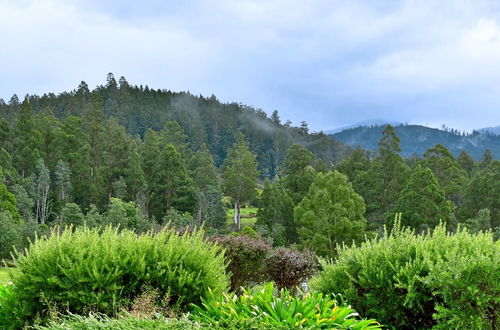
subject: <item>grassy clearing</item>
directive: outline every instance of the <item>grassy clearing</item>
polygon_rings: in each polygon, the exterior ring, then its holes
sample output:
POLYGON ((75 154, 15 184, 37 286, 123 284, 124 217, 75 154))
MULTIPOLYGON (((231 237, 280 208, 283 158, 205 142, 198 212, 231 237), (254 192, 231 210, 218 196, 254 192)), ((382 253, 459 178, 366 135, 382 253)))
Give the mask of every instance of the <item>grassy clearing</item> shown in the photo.
MULTIPOLYGON (((258 208, 251 207, 247 207, 245 208, 241 208, 240 213, 241 211, 241 223, 242 227, 249 226, 253 226, 257 220, 256 217, 257 212, 258 208)), ((233 208, 227 210, 227 223, 229 227, 233 224, 234 210, 233 208)))
POLYGON ((1 267, 0 270, 0 285, 5 284, 6 284, 11 281, 11 276, 14 271, 15 273, 15 269, 13 268, 9 268, 1 267))

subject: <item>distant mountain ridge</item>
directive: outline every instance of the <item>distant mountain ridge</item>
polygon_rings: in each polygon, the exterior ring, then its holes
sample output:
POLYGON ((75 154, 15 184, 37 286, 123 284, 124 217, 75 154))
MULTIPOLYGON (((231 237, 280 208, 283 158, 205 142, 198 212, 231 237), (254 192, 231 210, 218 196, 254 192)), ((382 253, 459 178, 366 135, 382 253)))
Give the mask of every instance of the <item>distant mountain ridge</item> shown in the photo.
MULTIPOLYGON (((443 130, 417 125, 397 125, 395 130, 401 142, 402 156, 409 157, 415 154, 421 156, 430 148, 437 144, 441 144, 450 150, 451 153, 457 156, 465 149, 474 159, 479 160, 486 149, 490 149, 496 159, 500 156, 500 135, 496 135, 487 131, 482 132, 474 130, 472 134, 461 134, 454 130, 443 130)), ((352 147, 360 146, 365 149, 374 151, 378 149, 378 144, 385 125, 376 125, 374 126, 361 126, 347 129, 329 136, 352 147)))
POLYGON ((498 126, 488 127, 479 129, 478 131, 485 133, 488 132, 498 135, 500 135, 500 125, 498 126))
POLYGON ((401 124, 400 122, 390 121, 383 119, 374 119, 372 120, 366 120, 355 123, 351 125, 344 126, 335 128, 335 129, 326 130, 324 133, 329 135, 337 133, 342 131, 348 129, 365 126, 378 126, 385 125, 389 124, 393 126, 396 126, 401 124))

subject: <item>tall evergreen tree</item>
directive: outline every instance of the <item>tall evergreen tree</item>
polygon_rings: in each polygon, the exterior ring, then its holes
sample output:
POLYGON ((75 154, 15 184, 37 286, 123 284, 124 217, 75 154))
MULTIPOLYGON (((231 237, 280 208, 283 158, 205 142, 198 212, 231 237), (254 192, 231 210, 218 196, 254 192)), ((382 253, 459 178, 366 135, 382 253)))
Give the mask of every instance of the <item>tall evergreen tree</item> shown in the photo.
POLYGON ((491 213, 491 227, 494 228, 500 226, 500 198, 497 196, 500 196, 500 161, 493 160, 487 167, 477 173, 473 178, 467 189, 464 200, 463 206, 461 210, 461 217, 463 220, 475 217, 481 209, 489 209, 491 213))
POLYGON ((297 241, 295 226, 293 219, 293 215, 294 203, 281 182, 272 183, 268 180, 266 180, 261 196, 259 204, 259 208, 257 214, 257 220, 255 226, 263 229, 264 233, 270 236, 273 240, 274 245, 284 245, 288 242, 292 243, 297 241))
POLYGON ((464 192, 469 180, 466 172, 461 167, 457 160, 453 156, 444 146, 439 144, 425 152, 422 164, 432 170, 440 186, 444 189, 446 197, 457 205, 460 205, 463 199, 464 192))
POLYGON ((35 166, 36 160, 42 157, 41 146, 42 137, 36 126, 36 122, 33 115, 31 103, 25 99, 20 108, 20 112, 14 130, 14 137, 13 142, 14 146, 13 161, 21 176, 25 177, 32 173, 35 166))
POLYGON ((294 143, 288 150, 285 160, 285 184, 288 191, 295 204, 299 203, 308 191, 310 186, 316 177, 316 172, 313 167, 314 157, 312 153, 302 146, 294 143))
POLYGON ((438 182, 431 170, 418 164, 413 171, 395 206, 387 216, 387 221, 391 229, 396 213, 401 213, 401 225, 416 229, 419 232, 433 228, 441 222, 450 222, 452 209, 451 202, 446 200, 444 190, 440 187, 438 182))
POLYGON ((160 154, 158 159, 158 163, 152 178, 149 200, 150 201, 149 208, 150 215, 154 216, 157 220, 162 219, 169 209, 173 208, 182 212, 192 212, 195 204, 195 190, 192 180, 189 176, 181 155, 177 151, 174 146, 169 144, 163 150, 160 154))
POLYGON ((386 213, 393 208, 398 199, 400 194, 403 189, 410 174, 410 169, 399 154, 400 150, 399 141, 392 126, 388 125, 384 130, 383 135, 379 144, 378 156, 372 161, 368 170, 364 172, 359 172, 353 183, 354 189, 363 196, 366 203, 366 215, 370 230, 382 231, 386 213))
POLYGON ((473 158, 464 150, 460 154, 457 159, 457 160, 461 167, 465 170, 469 177, 471 177, 474 172, 476 165, 476 164, 473 158))
POLYGON ((354 191, 346 176, 337 171, 333 171, 326 175, 318 174, 308 193, 294 210, 294 220, 296 224, 300 245, 307 248, 315 250, 320 256, 330 256, 334 255, 337 244, 345 243, 350 245, 354 241, 360 241, 364 237, 366 221, 364 217, 365 209, 363 198, 354 191))

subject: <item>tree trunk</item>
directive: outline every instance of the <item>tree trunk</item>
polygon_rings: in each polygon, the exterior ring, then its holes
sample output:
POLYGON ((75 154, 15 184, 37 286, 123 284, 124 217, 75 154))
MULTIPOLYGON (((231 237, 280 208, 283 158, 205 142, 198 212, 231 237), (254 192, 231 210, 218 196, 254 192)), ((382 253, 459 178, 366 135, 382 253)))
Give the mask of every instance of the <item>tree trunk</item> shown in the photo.
POLYGON ((237 230, 240 231, 241 229, 241 218, 240 209, 240 205, 238 202, 237 207, 237 230))
POLYGON ((235 201, 234 206, 234 210, 233 221, 236 226, 237 224, 237 215, 238 217, 237 213, 238 211, 237 204, 235 201))

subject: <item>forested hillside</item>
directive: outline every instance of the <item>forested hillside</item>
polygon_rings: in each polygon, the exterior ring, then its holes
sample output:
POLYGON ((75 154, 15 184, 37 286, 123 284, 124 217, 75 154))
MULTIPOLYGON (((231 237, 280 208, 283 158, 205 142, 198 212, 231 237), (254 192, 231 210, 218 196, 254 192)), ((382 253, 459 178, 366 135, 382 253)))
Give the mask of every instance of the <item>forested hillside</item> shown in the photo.
MULTIPOLYGON (((221 165, 228 149, 236 140, 239 134, 243 134, 250 145, 251 150, 257 154, 260 169, 264 176, 273 177, 282 163, 287 148, 293 143, 302 144, 326 162, 338 162, 350 149, 341 143, 333 141, 321 133, 310 133, 305 122, 299 127, 292 127, 290 121, 282 122, 276 110, 270 118, 262 110, 236 103, 223 104, 215 96, 207 97, 193 95, 188 92, 174 92, 167 90, 156 90, 141 86, 131 86, 123 76, 117 82, 112 74, 108 74, 106 85, 100 86, 91 91, 86 83, 82 81, 76 90, 59 94, 27 95, 24 100, 15 95, 7 102, 0 100, 0 116, 6 119, 9 125, 2 124, 2 134, 6 137, 14 132, 22 115, 33 116, 36 131, 42 131, 48 128, 57 132, 59 128, 78 117, 81 121, 83 133, 89 135, 86 140, 93 139, 99 144, 101 138, 106 139, 106 130, 102 136, 90 136, 99 133, 90 129, 91 121, 95 123, 112 118, 123 127, 130 137, 144 137, 148 129, 159 131, 170 121, 178 122, 184 132, 190 149, 196 151, 206 144, 217 166, 221 165)), ((38 143, 45 144, 51 142, 41 140, 48 137, 41 136, 38 143)), ((50 153, 52 150, 41 150, 38 146, 34 145, 41 152, 50 153)))
MULTIPOLYGON (((463 133, 456 130, 450 129, 441 130, 418 125, 399 125, 394 127, 396 132, 400 139, 402 152, 400 153, 405 157, 410 157, 414 154, 422 156, 426 150, 437 144, 443 144, 454 156, 458 156, 462 151, 467 151, 475 160, 479 161, 486 149, 490 149, 495 157, 500 157, 500 136, 491 133, 487 131, 482 132, 474 131, 470 134, 463 133)), ((354 128, 350 128, 334 134, 329 135, 334 139, 341 141, 352 147, 359 145, 364 149, 374 151, 378 149, 378 142, 380 139, 385 125, 361 126, 354 128)))

